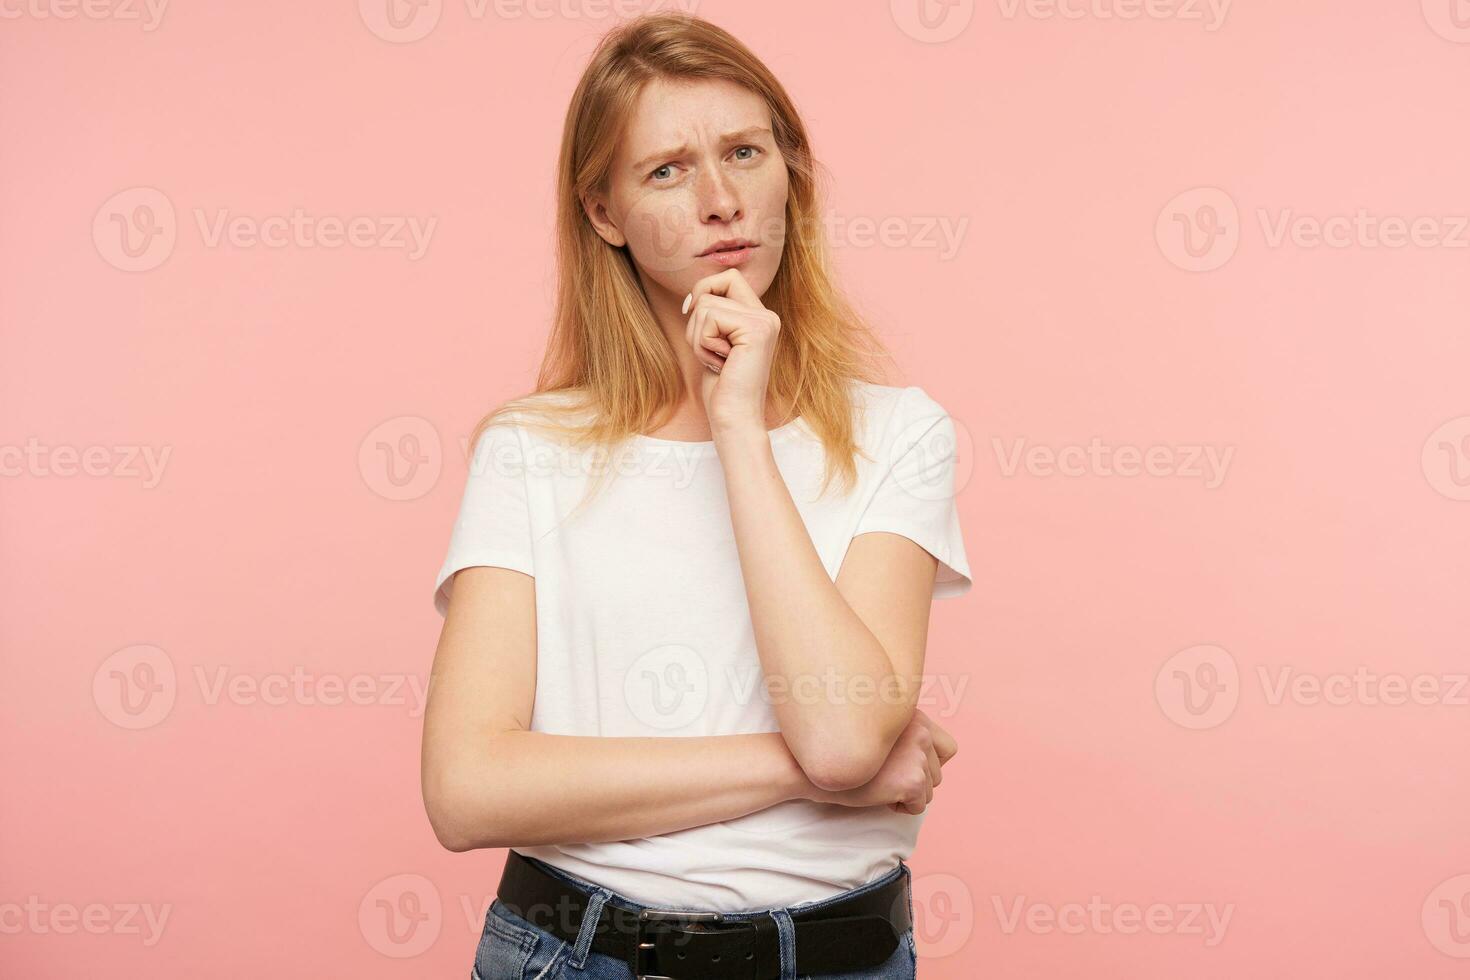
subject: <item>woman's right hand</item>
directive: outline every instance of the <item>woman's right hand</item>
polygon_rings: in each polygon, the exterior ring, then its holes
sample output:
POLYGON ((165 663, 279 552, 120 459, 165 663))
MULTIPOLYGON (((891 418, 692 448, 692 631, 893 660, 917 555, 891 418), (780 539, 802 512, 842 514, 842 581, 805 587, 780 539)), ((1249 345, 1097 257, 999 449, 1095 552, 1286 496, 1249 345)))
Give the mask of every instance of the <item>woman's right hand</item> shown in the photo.
POLYGON ((953 736, 917 707, 913 717, 894 744, 878 773, 865 785, 842 791, 816 791, 811 798, 817 801, 855 807, 888 805, 899 812, 917 814, 924 812, 942 778, 941 767, 957 753, 957 744, 953 736))

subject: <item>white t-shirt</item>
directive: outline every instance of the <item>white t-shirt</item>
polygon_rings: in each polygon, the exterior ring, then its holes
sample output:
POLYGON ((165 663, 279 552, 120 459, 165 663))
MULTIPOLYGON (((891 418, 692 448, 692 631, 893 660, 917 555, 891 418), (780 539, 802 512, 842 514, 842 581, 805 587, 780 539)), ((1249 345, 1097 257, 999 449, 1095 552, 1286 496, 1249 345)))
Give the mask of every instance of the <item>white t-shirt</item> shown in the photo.
MULTIPOLYGON (((447 555, 436 580, 435 607, 445 614, 454 571, 471 566, 502 566, 535 576, 538 652, 532 730, 574 736, 700 736, 780 731, 766 697, 719 458, 714 444, 635 436, 620 454, 577 452, 514 422, 490 427, 478 440, 447 555), (591 503, 572 515, 597 466, 614 468, 591 503)), ((742 817, 649 838, 513 848, 647 905, 745 912, 818 900, 874 880, 911 854, 924 816, 899 813, 886 806, 858 808, 793 800, 742 817)), ((954 497, 956 432, 952 418, 922 390, 855 382, 855 437, 873 461, 857 456, 857 488, 843 497, 839 474, 819 500, 825 449, 801 418, 770 432, 774 457, 827 573, 835 580, 852 537, 868 531, 889 531, 911 538, 939 560, 934 598, 960 596, 972 585, 954 497)))

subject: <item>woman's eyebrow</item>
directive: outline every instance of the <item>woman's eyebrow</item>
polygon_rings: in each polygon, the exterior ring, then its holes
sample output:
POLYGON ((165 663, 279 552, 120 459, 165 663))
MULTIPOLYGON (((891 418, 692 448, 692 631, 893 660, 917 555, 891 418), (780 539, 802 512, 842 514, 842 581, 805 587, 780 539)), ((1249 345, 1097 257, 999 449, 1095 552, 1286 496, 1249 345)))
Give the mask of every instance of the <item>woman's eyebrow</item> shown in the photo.
MULTIPOLYGON (((688 149, 688 144, 648 155, 631 165, 632 170, 641 173, 644 168, 657 161, 685 153, 688 149)), ((750 139, 760 135, 771 135, 771 130, 767 127, 756 126, 725 134, 721 138, 721 143, 725 144, 750 139)))

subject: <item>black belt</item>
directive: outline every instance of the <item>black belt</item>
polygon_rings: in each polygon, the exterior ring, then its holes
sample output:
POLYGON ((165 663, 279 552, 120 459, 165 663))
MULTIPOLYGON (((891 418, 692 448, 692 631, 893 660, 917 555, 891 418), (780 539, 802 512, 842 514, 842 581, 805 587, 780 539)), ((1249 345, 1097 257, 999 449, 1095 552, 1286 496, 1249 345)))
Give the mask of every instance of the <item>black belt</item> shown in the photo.
MULTIPOLYGON (((602 906, 590 950, 624 961, 638 978, 677 980, 777 980, 780 974, 779 944, 776 920, 767 914, 744 919, 726 919, 721 913, 633 908, 611 897, 602 906)), ((911 925, 906 872, 885 885, 811 910, 790 912, 795 934, 797 976, 860 971, 887 961, 911 925)), ((575 944, 592 893, 543 870, 518 852, 510 849, 496 894, 510 912, 566 942, 575 944)))

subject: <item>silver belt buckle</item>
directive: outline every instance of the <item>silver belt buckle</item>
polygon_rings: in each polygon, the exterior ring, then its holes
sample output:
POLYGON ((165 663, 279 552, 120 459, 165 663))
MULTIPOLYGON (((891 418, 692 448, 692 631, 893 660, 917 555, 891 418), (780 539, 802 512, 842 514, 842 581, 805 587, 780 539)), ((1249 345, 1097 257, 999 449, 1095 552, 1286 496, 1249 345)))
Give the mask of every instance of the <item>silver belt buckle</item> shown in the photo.
POLYGON ((722 921, 722 915, 717 912, 691 912, 678 910, 644 909, 639 912, 637 930, 635 936, 636 945, 634 974, 637 980, 676 980, 659 973, 644 972, 652 968, 649 962, 656 948, 654 941, 644 939, 644 925, 660 921, 691 922, 715 922, 722 921))

